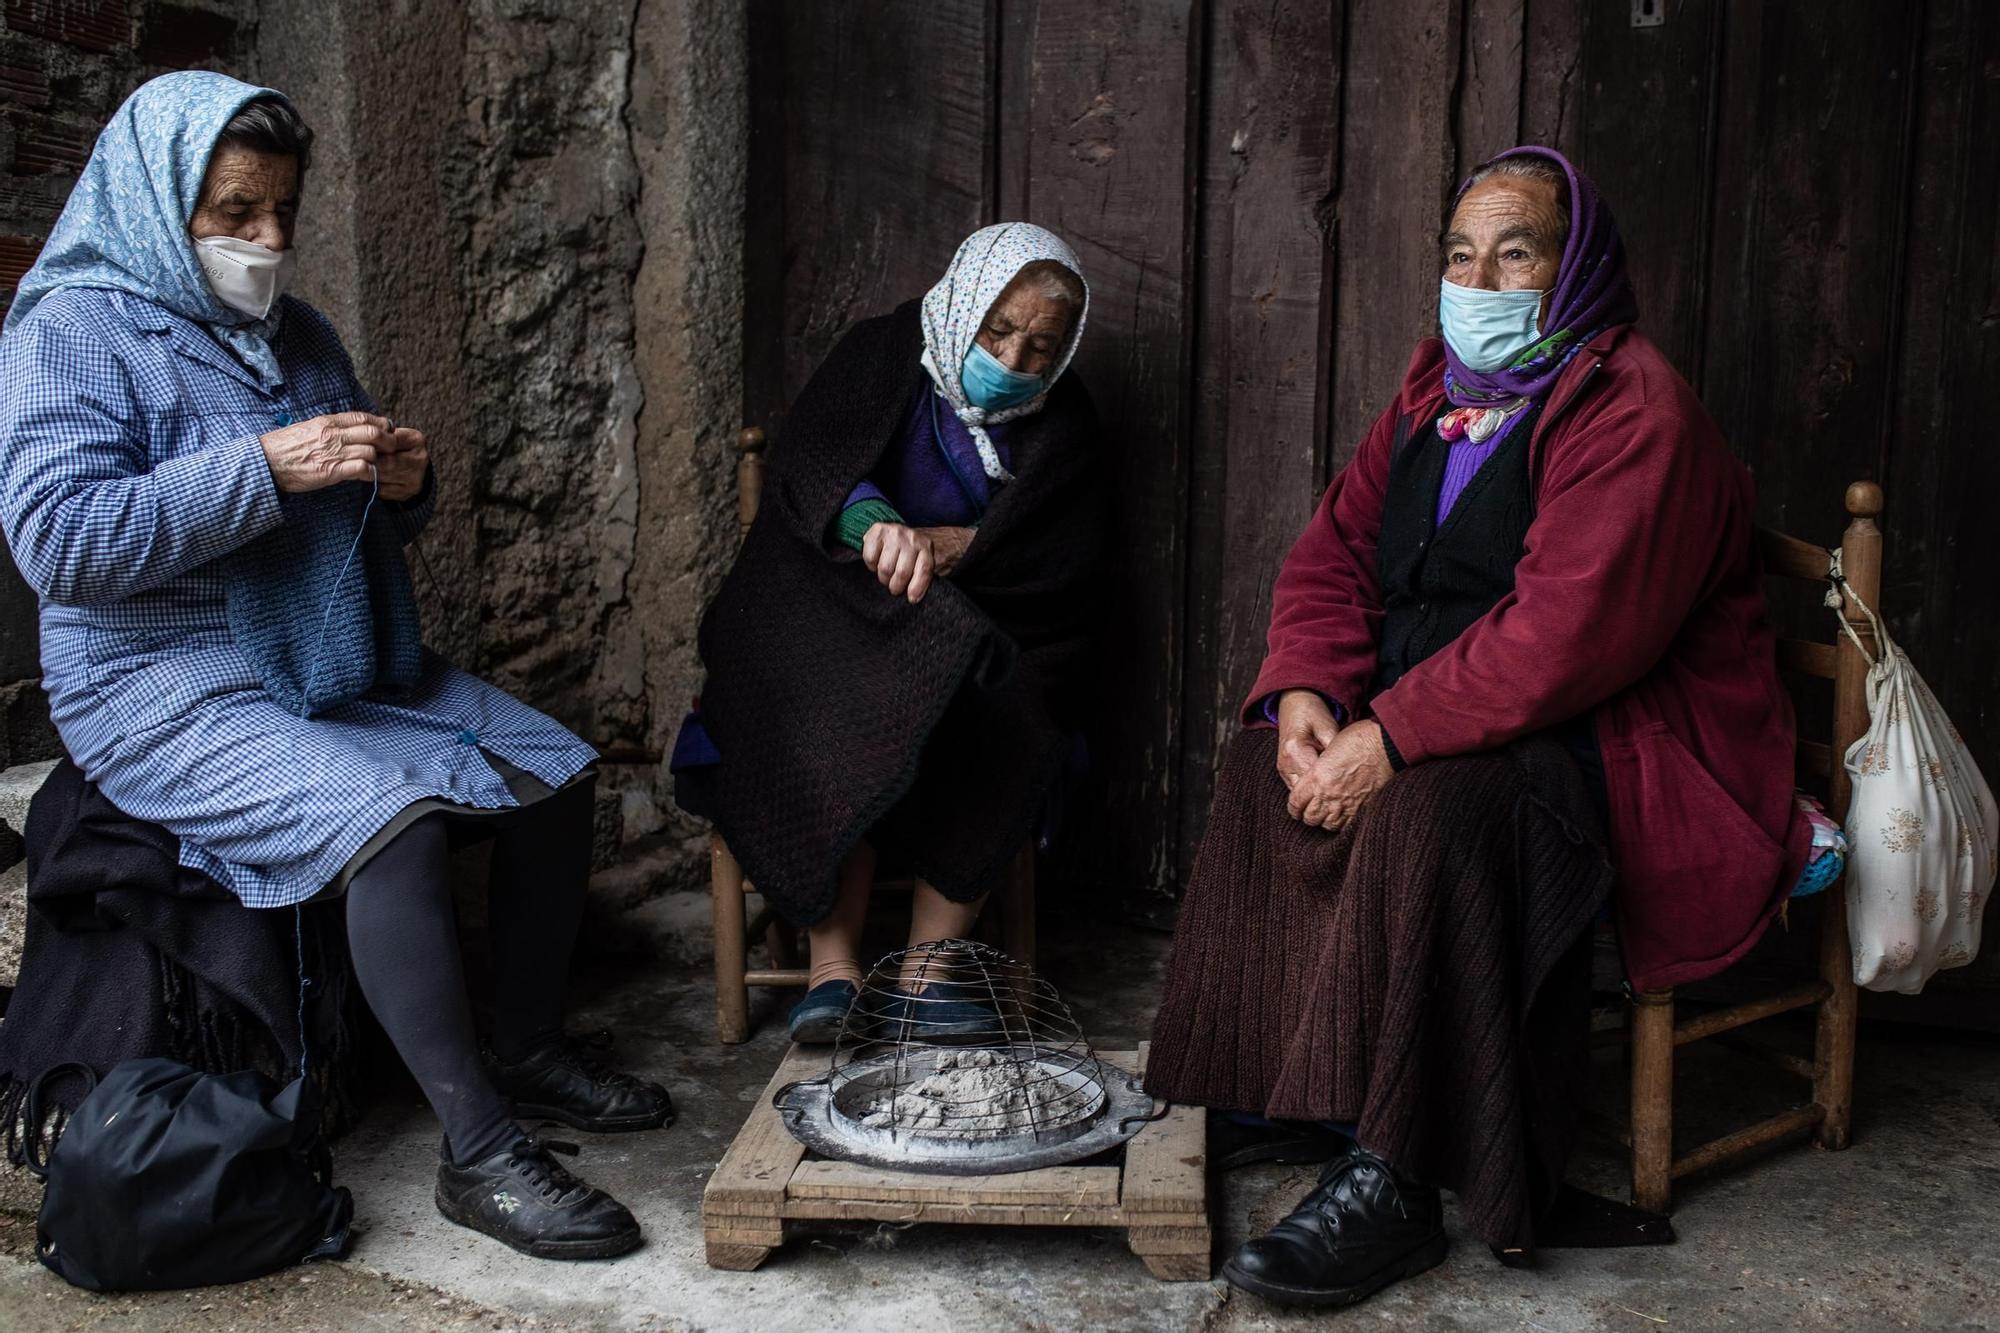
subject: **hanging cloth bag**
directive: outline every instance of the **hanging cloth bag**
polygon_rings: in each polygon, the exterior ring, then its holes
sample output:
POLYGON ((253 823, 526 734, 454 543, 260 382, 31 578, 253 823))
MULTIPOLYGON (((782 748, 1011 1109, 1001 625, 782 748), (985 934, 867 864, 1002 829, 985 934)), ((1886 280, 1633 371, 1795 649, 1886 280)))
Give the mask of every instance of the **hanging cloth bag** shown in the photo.
POLYGON ((1871 655, 1842 615, 1842 629, 1870 662, 1866 692, 1871 721, 1868 731, 1847 750, 1843 760, 1853 786, 1845 827, 1851 849, 1846 878, 1848 924, 1856 984, 1873 990, 1917 994, 1936 971, 1968 965, 1979 949, 1982 912, 1995 882, 2000 820, 1993 794, 1934 695, 1877 618, 1840 575, 1837 552, 1828 604, 1838 609, 1843 592, 1871 623, 1881 653, 1871 655))

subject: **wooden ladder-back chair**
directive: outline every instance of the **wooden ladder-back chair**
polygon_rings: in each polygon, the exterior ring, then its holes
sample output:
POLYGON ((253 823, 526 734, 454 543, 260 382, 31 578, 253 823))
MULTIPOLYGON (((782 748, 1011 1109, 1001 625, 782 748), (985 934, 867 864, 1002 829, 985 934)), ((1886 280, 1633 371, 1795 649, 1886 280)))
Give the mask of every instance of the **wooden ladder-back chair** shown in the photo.
MULTIPOLYGON (((1819 980, 1677 1022, 1672 989, 1633 994, 1629 1016, 1631 1086, 1629 1136, 1620 1134, 1631 1150, 1632 1198, 1636 1206, 1659 1213, 1669 1210, 1674 1180, 1732 1160, 1788 1135, 1811 1129, 1821 1147, 1836 1151, 1849 1145, 1857 1012, 1843 878, 1822 892, 1818 944, 1819 980), (1811 1082, 1811 1101, 1677 1155, 1673 1143, 1673 1080, 1676 1049, 1707 1038, 1765 1059, 1811 1082), (1810 1060, 1777 1049, 1737 1031, 1755 1021, 1810 1006, 1818 1011, 1814 1055, 1810 1060)), ((1826 779, 1829 816, 1844 823, 1852 786, 1841 761, 1848 748, 1869 726, 1865 684, 1869 664, 1855 645, 1837 632, 1829 642, 1780 638, 1778 663, 1787 674, 1832 682, 1833 720, 1829 744, 1800 739, 1797 764, 1802 786, 1826 779)), ((1845 502, 1849 517, 1840 548, 1842 573, 1856 596, 1879 611, 1884 541, 1875 520, 1884 507, 1880 486, 1863 480, 1847 487, 1845 502)), ((1833 551, 1807 541, 1760 527, 1757 536, 1766 574, 1826 585, 1832 571, 1833 551)), ((1872 653, 1877 647, 1865 614, 1847 598, 1841 612, 1872 653)))
MULTIPOLYGON (((711 883, 718 1040, 732 1045, 750 1039, 749 987, 806 987, 809 973, 801 957, 798 934, 766 904, 754 919, 748 919, 746 897, 755 890, 718 832, 711 834, 711 883), (747 956, 751 941, 762 937, 770 957, 770 967, 750 968, 747 956)), ((1031 842, 1014 858, 1005 883, 989 903, 985 925, 1000 948, 1031 967, 1035 958, 1035 851, 1031 842)), ((766 432, 754 427, 741 430, 737 443, 737 497, 740 543, 756 518, 761 503, 766 432)), ((910 881, 886 881, 877 888, 910 888, 910 881)))

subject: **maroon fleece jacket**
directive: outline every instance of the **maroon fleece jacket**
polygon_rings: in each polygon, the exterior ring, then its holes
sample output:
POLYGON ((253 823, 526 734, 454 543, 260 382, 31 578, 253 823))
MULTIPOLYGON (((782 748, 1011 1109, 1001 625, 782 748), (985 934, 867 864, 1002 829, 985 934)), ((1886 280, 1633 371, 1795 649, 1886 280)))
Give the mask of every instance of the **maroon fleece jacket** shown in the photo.
POLYGON ((1261 702, 1275 691, 1311 687, 1358 717, 1374 716, 1406 763, 1481 751, 1594 709, 1610 805, 1612 847, 1620 877, 1614 903, 1627 975, 1637 990, 1681 985, 1715 973, 1748 951, 1785 899, 1807 858, 1811 832, 1794 805, 1795 718, 1778 675, 1753 538, 1753 483, 1688 385, 1651 342, 1627 326, 1604 332, 1577 355, 1551 392, 1531 439, 1530 466, 1537 506, 1511 593, 1456 640, 1370 701, 1382 611, 1375 556, 1393 448, 1443 410, 1443 344, 1433 337, 1417 345, 1400 393, 1335 480, 1277 576, 1266 659, 1245 708, 1245 721, 1262 721, 1261 702))

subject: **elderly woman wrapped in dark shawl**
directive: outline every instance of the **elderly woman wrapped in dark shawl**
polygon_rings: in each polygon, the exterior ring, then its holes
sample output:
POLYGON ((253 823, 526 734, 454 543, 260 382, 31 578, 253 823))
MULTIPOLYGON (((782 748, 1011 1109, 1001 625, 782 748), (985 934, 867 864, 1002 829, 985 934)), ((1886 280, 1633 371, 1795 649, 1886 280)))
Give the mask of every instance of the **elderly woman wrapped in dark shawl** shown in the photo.
MULTIPOLYGON (((1054 234, 1022 222, 983 228, 963 242, 946 275, 924 299, 854 326, 799 393, 772 448, 763 507, 700 630, 708 677, 700 717, 720 762, 678 769, 681 803, 712 817, 751 881, 788 920, 808 927, 812 974, 791 1026, 797 1040, 831 1041, 858 990, 860 929, 879 859, 894 861, 917 876, 910 944, 961 936, 1037 821, 1081 718, 1104 532, 1096 419, 1084 387, 1066 371, 1084 328, 1088 294, 1074 253, 1054 234)), ((908 1009, 929 1024, 977 1028, 985 1011, 934 981, 908 1009)))
POLYGON ((1147 1076, 1154 1093, 1281 1121, 1342 1122, 1353 1135, 1294 1213, 1235 1253, 1223 1275, 1274 1300, 1337 1305, 1438 1263, 1445 1251, 1439 1188, 1458 1193, 1467 1226, 1502 1252, 1536 1246, 1561 1178, 1586 1071, 1589 930, 1609 894, 1628 979, 1638 989, 1677 985, 1717 972, 1752 946, 1804 865, 1810 834, 1792 799, 1793 718, 1778 678, 1752 544, 1752 484, 1686 383, 1639 332, 1618 231, 1588 180, 1549 150, 1520 148, 1487 164, 1460 189, 1444 239, 1439 338, 1419 343, 1400 392, 1335 480, 1276 579, 1267 656, 1224 764, 1177 932, 1147 1076))

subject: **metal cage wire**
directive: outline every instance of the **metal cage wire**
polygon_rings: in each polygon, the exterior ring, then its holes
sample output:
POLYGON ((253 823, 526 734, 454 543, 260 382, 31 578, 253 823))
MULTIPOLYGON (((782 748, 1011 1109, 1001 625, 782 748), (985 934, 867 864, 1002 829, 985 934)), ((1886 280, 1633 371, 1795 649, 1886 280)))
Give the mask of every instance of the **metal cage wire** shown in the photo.
POLYGON ((973 941, 952 938, 888 955, 869 972, 843 1023, 826 1075, 781 1090, 776 1101, 792 1134, 823 1154, 883 1166, 958 1172, 1016 1170, 1077 1159, 1119 1144, 1151 1115, 1152 1102, 1127 1074, 1098 1062, 1073 1015, 1050 984, 1004 953, 973 941))

